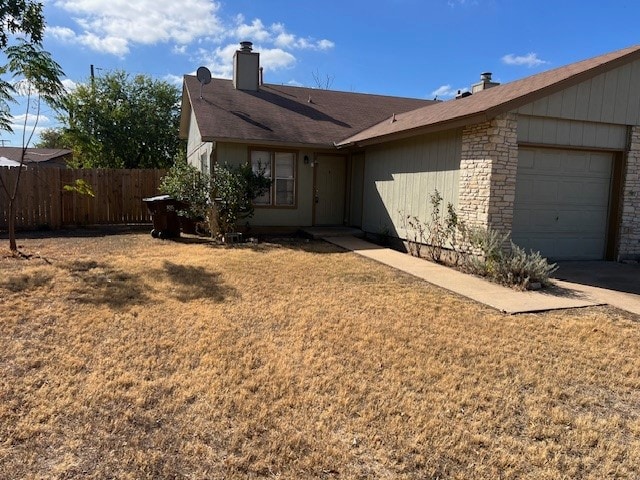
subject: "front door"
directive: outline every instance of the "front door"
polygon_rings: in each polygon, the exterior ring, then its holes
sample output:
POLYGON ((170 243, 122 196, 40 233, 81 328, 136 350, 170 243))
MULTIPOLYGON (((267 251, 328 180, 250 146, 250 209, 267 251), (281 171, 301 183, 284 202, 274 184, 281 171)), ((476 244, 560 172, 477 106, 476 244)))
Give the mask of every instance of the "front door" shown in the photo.
POLYGON ((315 161, 314 217, 314 225, 344 225, 345 212, 346 159, 344 156, 326 155, 319 155, 315 161))

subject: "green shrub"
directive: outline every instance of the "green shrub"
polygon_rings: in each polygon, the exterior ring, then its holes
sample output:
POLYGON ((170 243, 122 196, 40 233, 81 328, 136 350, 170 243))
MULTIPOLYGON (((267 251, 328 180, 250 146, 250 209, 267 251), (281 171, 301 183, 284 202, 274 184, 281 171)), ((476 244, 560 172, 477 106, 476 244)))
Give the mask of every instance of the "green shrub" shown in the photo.
POLYGON ((261 172, 257 173, 252 170, 251 165, 247 164, 237 167, 232 167, 226 164, 222 165, 216 164, 214 168, 214 173, 211 186, 211 193, 216 209, 217 224, 219 232, 223 234, 235 231, 238 223, 241 219, 250 218, 254 214, 253 200, 267 191, 271 184, 271 180, 265 177, 261 172))
POLYGON ((539 252, 530 251, 528 254, 523 248, 518 246, 511 241, 511 251, 501 259, 496 266, 497 267, 493 275, 496 281, 503 284, 516 286, 525 289, 529 288, 533 283, 539 283, 542 285, 548 285, 550 275, 558 269, 557 265, 548 263, 547 259, 541 256, 539 252))
POLYGON ((263 194, 270 186, 271 181, 262 174, 253 172, 250 165, 244 165, 237 167, 215 164, 213 176, 201 172, 195 167, 185 162, 176 162, 161 181, 159 189, 162 193, 169 194, 174 198, 188 203, 188 208, 178 213, 189 218, 200 221, 206 220, 211 234, 222 234, 235 231, 239 220, 251 217, 254 212, 252 201, 258 196, 263 194))
POLYGON ((536 282, 542 285, 548 285, 551 274, 557 270, 557 265, 548 263, 547 259, 541 256, 539 252, 529 252, 510 241, 510 249, 506 250, 503 247, 510 235, 491 229, 476 228, 470 229, 469 240, 471 247, 482 253, 480 255, 472 254, 467 255, 464 264, 465 269, 475 274, 486 277, 497 283, 526 289, 536 282))
POLYGON ((167 194, 177 200, 183 201, 189 204, 187 209, 179 211, 179 215, 196 220, 201 220, 206 217, 209 206, 210 190, 211 180, 210 176, 201 172, 195 167, 183 161, 177 161, 169 170, 167 174, 162 179, 160 183, 159 190, 162 194, 167 194))

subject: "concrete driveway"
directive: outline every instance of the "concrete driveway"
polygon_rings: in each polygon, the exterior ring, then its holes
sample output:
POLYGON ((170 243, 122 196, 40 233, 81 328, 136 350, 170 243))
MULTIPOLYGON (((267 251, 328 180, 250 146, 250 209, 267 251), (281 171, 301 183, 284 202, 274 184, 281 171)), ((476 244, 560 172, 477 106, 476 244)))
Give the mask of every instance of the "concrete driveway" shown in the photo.
POLYGON ((559 269, 553 275, 558 285, 562 287, 580 291, 597 301, 640 315, 640 263, 628 264, 600 261, 564 261, 558 263, 559 269))

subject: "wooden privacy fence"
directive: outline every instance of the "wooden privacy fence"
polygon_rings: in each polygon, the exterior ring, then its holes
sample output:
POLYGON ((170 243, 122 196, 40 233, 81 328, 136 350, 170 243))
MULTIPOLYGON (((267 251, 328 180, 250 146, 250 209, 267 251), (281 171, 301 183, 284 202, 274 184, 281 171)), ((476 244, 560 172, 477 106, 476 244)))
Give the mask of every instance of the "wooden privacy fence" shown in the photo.
MULTIPOLYGON (((150 169, 125 170, 121 169, 69 169, 47 168, 27 168, 22 171, 16 202, 16 228, 21 229, 50 228, 55 229, 65 226, 103 224, 147 223, 152 220, 141 198, 157 195, 161 178, 166 174, 166 170, 150 169), (64 185, 73 185, 80 178, 92 187, 95 197, 64 190, 64 185)), ((9 209, 6 193, 0 188, 0 229, 7 229, 9 209)), ((0 167, 0 175, 11 192, 19 168, 0 167)))

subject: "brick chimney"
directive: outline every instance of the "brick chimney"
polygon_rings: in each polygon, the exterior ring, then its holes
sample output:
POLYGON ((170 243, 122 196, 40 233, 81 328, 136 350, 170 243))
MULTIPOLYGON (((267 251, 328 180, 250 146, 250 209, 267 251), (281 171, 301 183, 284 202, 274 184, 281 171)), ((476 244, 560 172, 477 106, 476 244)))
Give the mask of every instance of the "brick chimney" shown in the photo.
POLYGON ((259 53, 252 51, 252 42, 244 41, 240 43, 240 49, 234 53, 233 64, 233 85, 235 89, 243 90, 258 91, 260 83, 259 74, 259 53))
POLYGON ((492 72, 483 72, 481 75, 481 81, 477 83, 472 85, 471 89, 471 93, 475 93, 486 89, 500 85, 499 83, 492 81, 492 72))

